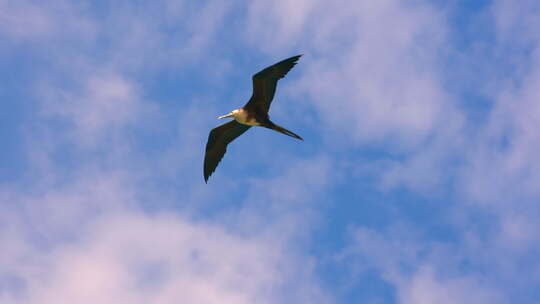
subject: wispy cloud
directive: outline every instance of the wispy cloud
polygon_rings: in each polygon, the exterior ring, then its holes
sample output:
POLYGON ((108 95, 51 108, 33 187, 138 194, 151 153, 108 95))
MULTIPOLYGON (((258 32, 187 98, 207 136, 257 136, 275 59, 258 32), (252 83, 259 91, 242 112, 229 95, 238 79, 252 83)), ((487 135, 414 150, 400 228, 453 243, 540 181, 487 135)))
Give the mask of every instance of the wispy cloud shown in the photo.
POLYGON ((161 303, 174 301, 247 303, 332 302, 328 294, 342 288, 327 280, 319 268, 329 255, 343 257, 329 267, 355 266, 347 284, 353 286, 366 275, 390 285, 399 303, 492 303, 538 299, 532 291, 540 280, 537 200, 540 179, 537 94, 540 80, 539 5, 533 0, 519 3, 501 0, 477 9, 493 32, 480 44, 456 39, 462 29, 452 21, 459 5, 443 6, 431 1, 347 1, 253 2, 247 5, 161 1, 150 4, 117 3, 81 4, 57 0, 46 3, 0 1, 0 51, 14 58, 0 63, 15 69, 20 52, 24 62, 35 62, 24 97, 33 104, 24 121, 27 173, 22 180, 11 180, 0 187, 0 244, 7 249, 0 252, 0 303, 105 302, 161 303), (213 183, 204 186, 200 172, 204 142, 212 123, 200 117, 212 117, 239 98, 249 97, 249 79, 243 70, 257 51, 274 60, 300 52, 305 54, 301 62, 280 86, 271 114, 303 127, 309 141, 293 147, 259 129, 245 135, 229 151, 213 183), (474 98, 460 99, 468 93, 486 99, 480 106, 474 98), (385 219, 372 225, 359 216, 385 219), (472 63, 476 71, 468 71, 463 62, 472 63), (320 231, 328 236, 318 245, 320 231), (367 190, 365 180, 376 181, 367 190), (312 248, 324 247, 323 255, 312 248))
MULTIPOLYGON (((125 78, 118 75, 104 73, 90 76, 75 87, 63 88, 45 87, 40 95, 44 97, 43 114, 48 117, 66 120, 69 132, 73 133, 73 138, 82 144, 95 145, 96 141, 106 135, 111 135, 112 131, 134 123, 139 115, 144 112, 145 105, 136 90, 136 85, 125 78)), ((150 109, 150 105, 145 107, 150 109)))
POLYGON ((26 149, 34 171, 23 181, 6 183, 0 192, 2 210, 0 242, 11 249, 1 252, 0 286, 0 301, 7 303, 55 303, 59 301, 116 303, 120 301, 138 303, 185 302, 271 303, 298 302, 326 303, 330 300, 318 282, 312 263, 291 240, 300 228, 294 225, 301 212, 279 219, 288 211, 282 199, 297 200, 308 191, 306 187, 324 184, 326 167, 301 163, 288 174, 312 173, 312 177, 305 182, 299 178, 286 187, 276 178, 273 194, 266 199, 274 206, 266 210, 261 202, 255 202, 256 208, 246 208, 234 215, 226 210, 212 217, 207 210, 215 207, 214 194, 200 188, 202 179, 184 178, 192 168, 200 169, 197 152, 203 148, 200 131, 192 130, 192 118, 202 112, 191 104, 192 98, 183 101, 180 122, 169 132, 166 109, 147 96, 145 77, 139 72, 176 65, 189 65, 208 52, 205 48, 214 44, 213 37, 220 28, 227 6, 181 4, 162 1, 160 9, 150 6, 136 8, 126 4, 111 4, 110 10, 98 10, 105 15, 95 16, 93 8, 82 8, 59 1, 48 6, 23 3, 34 8, 50 25, 42 31, 26 27, 27 33, 16 32, 16 23, 4 24, 3 30, 13 41, 35 45, 38 51, 29 55, 43 58, 47 71, 37 69, 35 80, 27 86, 37 109, 26 127, 26 149), (134 135, 132 131, 142 124, 159 133, 176 134, 162 148, 172 152, 149 157, 153 150, 137 151, 144 135, 134 135), (59 15, 83 19, 89 30, 68 32, 59 15), (183 175, 178 194, 157 184, 183 175), (262 223, 265 218, 260 213, 271 209, 276 220, 262 223), (176 22, 184 17, 186 22, 176 22))
POLYGON ((297 259, 285 248, 263 238, 247 238, 229 233, 221 227, 203 223, 197 223, 171 214, 147 215, 127 210, 121 214, 108 215, 92 221, 73 239, 51 247, 27 247, 19 238, 28 241, 17 229, 4 230, 6 236, 16 236, 17 239, 2 238, 2 243, 10 248, 20 248, 15 253, 13 249, 3 253, 2 281, 8 284, 20 284, 23 288, 2 290, 1 297, 4 303, 17 303, 23 300, 27 303, 56 303, 67 299, 80 303, 115 303, 121 300, 137 303, 188 302, 202 302, 215 303, 225 301, 229 303, 281 303, 285 301, 306 301, 320 303, 324 302, 324 295, 309 279, 302 267, 302 261, 297 259))
POLYGON ((422 3, 415 5, 392 1, 384 1, 371 4, 361 2, 353 4, 345 1, 341 5, 309 4, 312 9, 284 10, 261 11, 257 17, 265 18, 274 17, 276 26, 263 26, 261 30, 263 36, 274 28, 285 28, 289 35, 276 35, 274 39, 294 45, 299 44, 309 48, 310 52, 305 60, 309 62, 301 82, 306 93, 317 108, 323 122, 332 129, 347 130, 348 137, 353 140, 372 141, 383 136, 396 136, 404 146, 417 142, 435 129, 441 127, 441 120, 452 121, 454 112, 442 85, 437 64, 438 54, 444 47, 446 31, 443 14, 431 5, 422 3), (290 22, 298 19, 306 22, 290 22))
MULTIPOLYGON (((421 205, 427 208, 438 206, 449 213, 441 219, 451 235, 469 241, 443 240, 443 249, 429 238, 416 242, 399 241, 405 236, 361 230, 368 239, 359 240, 350 246, 362 246, 363 256, 386 257, 368 261, 389 275, 382 275, 396 287, 398 302, 409 303, 506 301, 505 295, 517 295, 504 287, 505 282, 513 280, 521 267, 520 261, 528 261, 535 270, 539 266, 531 260, 530 250, 537 251, 538 241, 535 236, 539 179, 536 174, 538 121, 536 95, 538 88, 538 3, 528 0, 518 6, 509 1, 497 1, 480 9, 480 14, 494 26, 494 40, 476 36, 488 52, 479 53, 477 41, 470 41, 470 47, 463 47, 459 28, 452 28, 453 7, 442 7, 428 1, 402 2, 389 0, 375 3, 342 1, 339 5, 310 2, 301 11, 272 9, 259 13, 260 19, 272 24, 251 28, 262 37, 271 37, 273 28, 286 33, 273 36, 279 49, 301 47, 309 49, 308 64, 298 82, 306 95, 291 93, 296 99, 306 101, 305 109, 315 105, 317 116, 322 123, 318 128, 334 151, 359 151, 347 153, 353 163, 368 147, 382 153, 361 158, 376 163, 357 174, 358 182, 375 174, 379 179, 380 191, 391 193, 405 188, 417 197, 428 197, 434 201, 421 205), (468 260, 468 269, 483 268, 479 272, 444 274, 460 267, 460 259, 468 260), (494 267, 489 269, 480 256, 481 248, 490 248, 494 267), (487 105, 479 105, 471 98, 468 103, 459 99, 470 93, 488 99, 487 105), (464 74, 469 79, 472 73, 481 87, 473 88, 461 79, 452 79, 464 74), (448 258, 451 262, 447 264, 422 259, 423 252, 435 259, 448 258), (466 66, 451 66, 457 62, 470 62, 477 71, 468 71, 466 66), (473 224, 481 218, 493 221, 492 226, 473 224), (415 271, 401 273, 401 263, 415 271), (461 257, 452 257, 453 250, 463 253, 461 257), (387 264, 380 260, 396 260, 396 264, 387 264), (392 251, 400 252, 392 259, 392 251)), ((524 282, 512 285, 523 294, 533 286, 524 282)), ((251 20, 260 20, 256 16, 260 4, 252 4, 251 20)), ((398 222, 406 215, 393 215, 398 222)))
POLYGON ((2 1, 0 4, 0 34, 4 34, 4 36, 17 42, 28 43, 46 43, 52 39, 56 41, 66 38, 75 38, 78 34, 87 38, 93 33, 95 24, 89 20, 87 16, 83 13, 85 6, 79 6, 67 1, 59 0, 50 1, 46 4, 23 0, 24 1, 2 1))
POLYGON ((467 267, 461 267, 460 264, 467 263, 468 257, 458 249, 443 243, 426 241, 425 236, 406 225, 397 225, 380 234, 370 229, 360 228, 353 231, 354 240, 344 256, 359 271, 365 271, 373 267, 381 276, 377 279, 382 279, 393 285, 396 291, 396 300, 400 303, 452 303, 463 302, 486 303, 505 303, 506 301, 496 286, 490 286, 485 276, 467 267))

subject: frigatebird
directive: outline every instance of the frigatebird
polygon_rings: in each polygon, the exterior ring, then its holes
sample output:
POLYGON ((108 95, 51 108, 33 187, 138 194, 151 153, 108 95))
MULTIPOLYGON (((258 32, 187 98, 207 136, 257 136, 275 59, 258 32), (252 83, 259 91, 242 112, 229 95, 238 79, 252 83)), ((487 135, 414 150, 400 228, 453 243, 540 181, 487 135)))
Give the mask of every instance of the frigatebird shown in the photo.
POLYGON ((269 117, 268 112, 275 93, 278 80, 282 78, 296 65, 298 60, 303 55, 298 55, 286 59, 264 69, 252 76, 253 90, 251 98, 242 108, 234 110, 227 114, 217 118, 221 119, 233 116, 233 120, 211 130, 207 142, 204 163, 204 178, 206 183, 210 176, 215 170, 225 153, 228 144, 248 130, 252 126, 258 126, 268 128, 303 141, 300 136, 272 122, 269 117))

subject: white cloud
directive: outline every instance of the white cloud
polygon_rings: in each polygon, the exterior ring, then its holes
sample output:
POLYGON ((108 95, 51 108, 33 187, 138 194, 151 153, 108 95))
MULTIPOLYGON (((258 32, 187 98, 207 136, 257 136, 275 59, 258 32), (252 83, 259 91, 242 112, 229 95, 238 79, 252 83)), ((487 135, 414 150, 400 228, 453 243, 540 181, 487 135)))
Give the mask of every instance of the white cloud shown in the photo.
MULTIPOLYGON (((284 300, 303 300, 320 303, 319 290, 309 285, 313 282, 293 281, 297 267, 303 267, 279 245, 264 239, 247 239, 227 233, 222 228, 206 224, 196 224, 181 218, 168 215, 151 216, 129 212, 121 215, 107 216, 92 223, 81 237, 72 242, 57 246, 52 250, 34 248, 7 261, 14 265, 15 271, 8 274, 24 282, 24 291, 2 291, 3 303, 20 303, 21 298, 26 303, 56 303, 68 300, 74 303, 116 303, 120 302, 143 303, 184 302, 189 303, 280 303, 284 300), (19 262, 22 257, 33 260, 29 265, 19 262)), ((14 243, 6 242, 8 246, 14 243)))
POLYGON ((427 241, 417 232, 406 225, 395 225, 382 234, 366 228, 358 228, 353 230, 354 241, 346 251, 344 256, 347 262, 353 264, 359 276, 366 269, 375 268, 380 277, 395 288, 398 303, 410 304, 417 303, 505 303, 506 301, 498 286, 493 284, 492 277, 486 277, 480 272, 475 271, 476 264, 465 269, 458 266, 471 258, 463 255, 462 249, 441 243, 427 241))
MULTIPOLYGON (((326 157, 316 157, 299 160, 287 158, 284 162, 291 164, 281 172, 261 178, 252 178, 248 181, 247 192, 245 196, 245 203, 241 209, 235 211, 232 218, 226 218, 227 222, 241 231, 272 236, 277 235, 287 236, 291 238, 301 239, 308 238, 313 226, 318 224, 320 215, 316 210, 320 208, 324 208, 326 204, 323 199, 325 192, 331 184, 331 180, 336 177, 336 173, 332 172, 332 162, 326 157), (237 211, 242 215, 243 222, 236 222, 237 211)), ((263 159, 271 163, 267 164, 273 166, 270 159, 263 159)))
POLYGON ((253 1, 248 5, 247 26, 246 31, 248 39, 255 45, 266 51, 276 51, 285 47, 286 43, 298 37, 298 35, 302 35, 305 30, 306 20, 312 12, 318 5, 318 1, 304 0, 300 0, 291 5, 291 3, 286 1, 274 1, 270 3, 266 1, 253 1))
POLYGON ((6 35, 18 37, 24 37, 45 35, 53 30, 53 21, 41 10, 37 6, 27 3, 2 1, 0 4, 0 30, 6 35))
MULTIPOLYGON (((141 211, 135 180, 129 176, 115 175, 105 172, 91 178, 51 189, 47 188, 30 195, 14 190, 5 189, 1 193, 3 212, 0 218, 3 224, 0 241, 5 248, 0 255, 0 282, 17 282, 23 287, 0 289, 1 303, 56 303, 68 300, 74 303, 116 303, 120 302, 143 303, 184 302, 191 303, 268 303, 303 302, 324 303, 328 301, 314 277, 309 260, 305 260, 289 243, 287 234, 256 233, 231 229, 224 225, 214 224, 167 212, 147 213, 141 211)), ((243 221, 250 214, 238 214, 236 222, 243 221)), ((155 194, 154 199, 159 200, 160 196, 155 194)))
POLYGON ((517 77, 524 79, 516 86, 505 87, 502 92, 494 97, 496 102, 489 116, 488 122, 480 135, 479 142, 474 147, 475 149, 470 157, 470 166, 467 172, 467 181, 469 193, 477 199, 485 199, 517 197, 526 194, 533 196, 540 194, 538 191, 540 183, 540 159, 537 152, 540 147, 540 137, 536 131, 540 126, 540 109, 535 92, 540 89, 540 38, 530 56, 523 58, 522 64, 527 64, 527 72, 517 77))
MULTIPOLYGON (((89 38, 95 31, 94 25, 83 13, 83 6, 74 5, 73 3, 61 0, 56 0, 50 1, 45 4, 27 0, 15 1, 5 0, 0 2, 0 35, 4 34, 5 38, 12 39, 19 42, 30 42, 30 43, 51 41, 52 40, 81 37, 89 38)), ((54 50, 48 49, 54 53, 54 50)))
POLYGON ((375 3, 364 1, 359 2, 345 1, 330 4, 313 2, 307 2, 289 9, 283 9, 288 6, 278 1, 274 6, 282 9, 258 10, 259 4, 252 3, 250 31, 257 31, 257 37, 268 37, 264 41, 301 46, 301 51, 309 52, 303 60, 306 64, 304 76, 301 80, 302 88, 318 110, 319 116, 326 126, 346 133, 348 139, 364 141, 379 141, 383 138, 395 138, 400 146, 413 146, 433 132, 459 117, 443 89, 437 64, 438 54, 444 47, 445 28, 444 15, 427 3, 405 4, 401 2, 388 0, 375 3), (263 22, 271 17, 272 23, 263 22))
POLYGON ((62 0, 53 0, 43 4, 28 0, 14 1, 5 0, 0 2, 0 37, 6 38, 6 44, 0 51, 7 50, 9 56, 16 52, 10 52, 10 47, 22 44, 37 58, 53 64, 54 68, 47 71, 46 79, 51 78, 50 72, 69 72, 73 78, 85 73, 92 73, 96 69, 112 70, 116 72, 136 72, 144 68, 146 73, 150 73, 157 67, 180 67, 198 62, 204 55, 212 50, 211 46, 216 42, 215 35, 221 29, 225 17, 232 7, 228 5, 212 3, 194 4, 183 1, 162 0, 149 4, 141 3, 135 6, 127 2, 117 2, 104 4, 101 8, 92 4, 83 4, 62 0), (100 12, 94 15, 97 8, 100 12))
MULTIPOLYGON (((444 172, 449 163, 448 159, 461 151, 466 135, 464 114, 447 90, 445 82, 444 61, 450 41, 446 12, 434 4, 424 1, 402 1, 387 0, 378 2, 362 1, 340 1, 332 4, 316 1, 309 1, 292 6, 285 1, 276 1, 266 10, 260 2, 252 3, 248 17, 250 42, 263 41, 273 41, 269 47, 260 47, 261 51, 275 53, 274 49, 295 49, 306 54, 302 59, 299 69, 302 74, 290 93, 305 111, 300 113, 312 113, 314 107, 317 118, 311 125, 325 138, 325 144, 339 150, 349 150, 361 147, 382 147, 389 152, 389 158, 382 160, 384 169, 376 173, 380 180, 381 189, 390 190, 403 185, 418 192, 428 192, 445 183, 450 177, 444 172)), ((274 110, 279 111, 281 106, 276 103, 274 110)))
MULTIPOLYGON (((537 25, 540 15, 540 5, 535 1, 525 1, 518 6, 508 1, 495 1, 492 11, 496 24, 497 43, 493 47, 496 53, 504 54, 503 68, 512 67, 505 73, 501 73, 494 78, 494 90, 489 93, 494 102, 487 116, 487 124, 480 125, 478 135, 472 139, 466 155, 467 166, 460 172, 460 187, 465 201, 472 202, 483 207, 486 213, 493 214, 497 220, 498 229, 490 237, 490 241, 498 251, 498 264, 508 272, 519 272, 519 264, 506 260, 510 256, 514 259, 529 260, 531 251, 540 248, 540 239, 534 232, 538 229, 537 219, 540 213, 537 202, 540 194, 540 158, 538 154, 540 147, 540 135, 537 131, 540 127, 540 107, 538 103, 537 93, 540 89, 540 32, 537 25)), ((537 263, 530 263, 531 268, 540 267, 537 263)))
POLYGON ((451 279, 442 279, 435 276, 431 267, 426 266, 421 268, 411 277, 407 278, 402 281, 398 288, 398 295, 400 303, 415 304, 424 304, 439 303, 443 304, 460 303, 504 303, 498 295, 496 290, 487 290, 480 285, 476 280, 468 277, 451 279))
POLYGON ((153 108, 142 101, 137 90, 137 85, 120 75, 108 73, 98 73, 81 80, 81 84, 74 87, 64 88, 55 88, 49 85, 40 91, 44 97, 44 114, 49 117, 57 116, 67 122, 69 126, 68 130, 75 136, 78 142, 88 145, 94 145, 101 137, 113 134, 127 125, 132 124, 144 113, 153 108))
MULTIPOLYGON (((171 10, 156 9, 155 3, 137 8, 121 3, 110 4, 99 16, 67 2, 55 1, 49 6, 24 2, 21 6, 32 7, 49 25, 41 32, 29 26, 26 33, 16 32, 15 20, 1 28, 12 40, 35 44, 29 52, 43 60, 46 69, 38 69, 29 88, 38 100, 35 119, 27 126, 26 149, 36 161, 29 166, 33 171, 24 181, 5 184, 0 192, 1 222, 0 242, 7 250, 0 251, 0 285, 6 282, 7 288, 0 287, 0 303, 55 303, 68 301, 74 303, 164 303, 175 302, 198 303, 324 303, 330 301, 315 278, 312 261, 292 240, 308 228, 310 218, 301 217, 303 209, 288 209, 285 202, 296 202, 300 205, 304 196, 318 193, 309 188, 326 186, 328 167, 324 160, 314 165, 306 161, 284 173, 286 179, 275 178, 271 195, 262 199, 272 204, 267 210, 252 192, 247 195, 257 202, 255 208, 246 208, 234 214, 222 211, 213 224, 186 216, 208 207, 215 201, 191 203, 192 199, 214 195, 208 187, 202 188, 202 177, 195 180, 187 178, 184 171, 173 175, 183 177, 182 193, 175 196, 152 188, 154 181, 144 180, 149 176, 159 178, 176 169, 193 166, 194 152, 188 145, 201 138, 188 129, 188 119, 179 134, 182 145, 175 152, 178 156, 155 161, 132 152, 135 147, 128 127, 143 123, 151 115, 163 115, 146 96, 138 71, 193 62, 207 53, 229 7, 225 5, 190 6, 169 1, 160 3, 171 10), (72 18, 83 21, 88 26, 80 30, 63 22, 72 18), (276 219, 267 219, 259 212, 269 210, 276 219), (174 199, 174 211, 164 205, 174 199), (142 211, 147 205, 152 205, 154 212, 142 211), (295 225, 300 217, 304 224, 295 225)), ((25 10, 10 8, 9 13, 21 13, 25 10)), ((257 189, 264 187, 260 182, 252 181, 257 189)), ((196 114, 194 110, 184 115, 196 114)))
POLYGON ((291 92, 297 100, 305 100, 304 109, 315 107, 321 134, 326 137, 326 143, 338 149, 351 149, 368 146, 383 147, 391 156, 383 160, 378 173, 381 189, 391 190, 402 185, 418 193, 430 195, 442 185, 453 184, 464 201, 476 200, 485 203, 492 201, 504 206, 519 198, 530 199, 539 195, 538 156, 538 108, 536 98, 540 72, 539 58, 538 2, 525 1, 519 5, 501 0, 486 8, 493 18, 496 38, 488 54, 479 54, 473 51, 458 56, 478 56, 467 62, 482 61, 491 65, 500 64, 500 69, 479 70, 475 75, 490 74, 475 93, 486 96, 493 102, 483 118, 473 121, 468 114, 478 105, 465 104, 456 99, 451 77, 458 75, 449 73, 448 55, 469 50, 457 50, 449 18, 450 12, 426 1, 400 1, 386 0, 377 2, 361 1, 344 1, 328 4, 310 0, 285 10, 287 4, 278 0, 265 10, 259 1, 251 4, 248 18, 250 42, 273 41, 272 47, 260 47, 262 52, 299 48, 307 53, 302 59, 302 76, 291 92), (484 91, 485 87, 493 88, 488 92, 484 91))
MULTIPOLYGON (((130 148, 126 127, 140 123, 152 108, 136 73, 149 67, 174 66, 196 62, 210 52, 230 5, 192 7, 184 2, 166 1, 136 9, 124 4, 113 4, 100 19, 65 1, 54 1, 55 10, 29 2, 0 2, 0 33, 14 41, 31 42, 42 47, 34 48, 53 68, 41 77, 48 117, 38 117, 41 133, 32 134, 27 148, 44 162, 43 171, 58 178, 38 182, 29 195, 26 189, 5 191, 2 206, 10 206, 2 219, 0 241, 7 249, 0 253, 3 271, 0 280, 19 287, 0 289, 0 301, 47 303, 62 301, 62 297, 79 301, 160 303, 174 300, 241 303, 250 302, 311 302, 324 299, 307 263, 287 241, 311 229, 317 210, 305 203, 322 195, 343 173, 331 155, 296 162, 294 167, 272 173, 274 180, 249 179, 244 208, 216 211, 218 224, 210 224, 171 214, 150 215, 139 211, 138 189, 147 190, 138 178, 151 166, 155 176, 171 176, 181 169, 191 169, 198 153, 191 148, 200 141, 202 129, 188 130, 187 121, 180 122, 181 139, 164 158, 136 170, 121 160, 142 160, 122 152, 130 148), (56 133, 46 120, 53 116, 70 125, 69 133, 84 154, 98 146, 117 156, 110 163, 94 162, 110 156, 83 157, 88 164, 78 164, 67 174, 54 153, 64 142, 64 133, 56 133), (68 78, 73 86, 56 85, 68 78)), ((441 207, 467 218, 448 223, 465 241, 443 245, 405 235, 361 230, 350 248, 353 260, 362 257, 368 261, 365 266, 380 269, 403 303, 493 303, 519 280, 525 263, 531 269, 533 284, 540 279, 540 268, 534 254, 539 246, 536 202, 540 181, 538 124, 540 113, 536 100, 540 78, 538 3, 532 0, 517 6, 511 1, 496 1, 493 9, 496 25, 495 54, 514 54, 514 48, 527 47, 526 53, 511 57, 512 70, 495 78, 492 109, 487 111, 487 123, 465 121, 467 108, 458 105, 447 89, 442 55, 452 44, 444 10, 424 1, 373 1, 326 3, 317 1, 250 3, 244 33, 251 44, 266 53, 305 51, 296 88, 302 108, 315 108, 321 122, 319 130, 332 149, 349 151, 364 145, 384 146, 396 158, 384 159, 369 172, 379 177, 385 192, 403 184, 417 194, 432 194, 436 185, 456 185, 455 205, 441 207), (473 206, 465 202, 480 202, 482 215, 491 217, 493 227, 476 229, 473 206), (470 263, 471 273, 460 272, 463 259, 470 263)), ((187 200, 222 197, 221 189, 235 189, 233 181, 212 192, 186 178, 187 200)), ((162 205, 166 193, 145 193, 162 205)), ((185 106, 187 116, 200 114, 195 107, 185 106)), ((531 290, 526 282, 517 284, 517 290, 531 290)), ((212 202, 199 202, 196 208, 208 208, 212 202)))

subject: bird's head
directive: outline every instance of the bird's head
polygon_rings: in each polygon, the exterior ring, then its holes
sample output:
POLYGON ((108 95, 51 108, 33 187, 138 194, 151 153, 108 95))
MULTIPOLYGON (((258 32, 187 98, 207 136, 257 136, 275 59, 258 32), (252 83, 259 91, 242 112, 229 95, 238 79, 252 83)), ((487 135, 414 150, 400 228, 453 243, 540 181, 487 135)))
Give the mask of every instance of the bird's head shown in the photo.
POLYGON ((237 108, 236 110, 234 110, 227 114, 222 116, 219 116, 218 119, 221 119, 231 117, 236 117, 236 116, 239 111, 237 108))

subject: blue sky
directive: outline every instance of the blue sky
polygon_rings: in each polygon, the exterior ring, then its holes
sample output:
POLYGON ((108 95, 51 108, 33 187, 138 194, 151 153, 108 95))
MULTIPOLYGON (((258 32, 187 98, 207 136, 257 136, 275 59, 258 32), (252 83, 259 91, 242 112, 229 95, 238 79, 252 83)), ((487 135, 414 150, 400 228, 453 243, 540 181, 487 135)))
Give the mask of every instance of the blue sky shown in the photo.
POLYGON ((455 1, 399 0, 365 1, 267 1, 195 2, 181 1, 92 1, 0 1, 0 97, 3 109, 0 113, 0 248, 0 303, 374 303, 540 303, 540 241, 539 232, 540 146, 540 2, 532 0, 455 1), (202 178, 202 159, 209 130, 222 123, 215 118, 243 105, 251 95, 251 75, 270 64, 303 53, 298 65, 280 82, 270 114, 273 120, 305 138, 304 143, 265 129, 253 128, 234 142, 207 185, 202 178))

